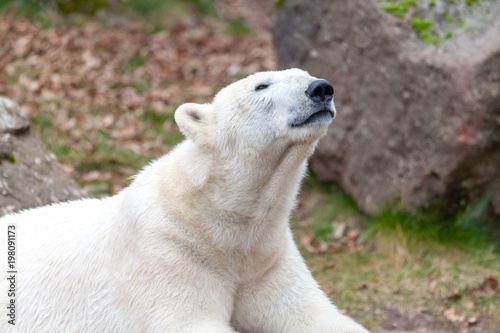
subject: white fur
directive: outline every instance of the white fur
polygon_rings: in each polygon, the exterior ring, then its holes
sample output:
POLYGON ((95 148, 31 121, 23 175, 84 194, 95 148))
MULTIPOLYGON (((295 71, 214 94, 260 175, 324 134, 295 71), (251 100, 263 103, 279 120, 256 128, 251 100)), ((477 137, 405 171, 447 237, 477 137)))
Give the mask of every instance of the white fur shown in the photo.
POLYGON ((6 226, 13 223, 17 225, 17 317, 15 326, 9 325, 6 318, 7 284, 4 267, 0 284, 0 332, 252 332, 322 332, 356 333, 368 332, 345 315, 340 314, 317 285, 294 244, 288 221, 306 166, 306 161, 313 151, 318 140, 326 132, 329 122, 301 127, 291 127, 290 122, 311 112, 311 100, 303 93, 315 78, 298 69, 258 73, 224 88, 215 98, 212 104, 184 104, 176 112, 176 120, 187 139, 168 154, 145 168, 136 177, 130 187, 110 198, 79 200, 26 211, 0 219, 0 257, 6 267, 6 226), (267 89, 256 91, 255 87, 262 83, 270 84, 267 89))

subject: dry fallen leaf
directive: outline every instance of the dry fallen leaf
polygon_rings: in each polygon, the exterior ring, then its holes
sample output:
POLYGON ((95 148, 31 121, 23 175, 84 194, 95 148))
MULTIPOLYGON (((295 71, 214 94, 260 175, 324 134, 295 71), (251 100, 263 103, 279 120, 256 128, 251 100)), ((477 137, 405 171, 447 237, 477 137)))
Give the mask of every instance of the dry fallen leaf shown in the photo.
POLYGON ((447 296, 446 295, 446 299, 450 301, 454 301, 459 300, 462 296, 458 288, 454 288, 452 291, 452 293, 447 296))
POLYGON ((344 222, 340 222, 334 224, 335 227, 333 232, 332 237, 334 240, 338 240, 342 238, 344 235, 344 234, 346 227, 346 223, 344 222))
POLYGON ((314 253, 321 254, 323 254, 327 252, 329 248, 328 243, 327 243, 324 241, 319 241, 314 247, 314 253))
POLYGON ((449 320, 453 322, 462 322, 465 320, 465 316, 461 315, 459 315, 455 312, 455 308, 453 307, 449 308, 444 311, 444 316, 449 320))
POLYGON ((112 174, 109 172, 101 172, 98 170, 93 170, 83 174, 81 178, 86 181, 105 180, 109 180, 112 178, 112 174))
POLYGON ((429 289, 434 299, 439 299, 438 288, 438 280, 434 279, 435 280, 431 280, 431 282, 429 284, 429 289))
POLYGON ((350 248, 354 248, 356 244, 356 242, 359 236, 361 235, 362 231, 361 229, 357 228, 350 230, 347 235, 348 245, 350 248))
POLYGON ((489 295, 493 295, 498 292, 499 282, 497 278, 495 277, 489 277, 484 280, 481 286, 481 291, 489 295))
POLYGON ((315 249, 311 244, 314 238, 314 235, 310 233, 303 233, 300 237, 300 242, 303 247, 310 253, 314 253, 315 251, 315 249))
POLYGON ((330 269, 336 266, 337 265, 337 261, 333 260, 330 261, 325 264, 325 269, 330 269))

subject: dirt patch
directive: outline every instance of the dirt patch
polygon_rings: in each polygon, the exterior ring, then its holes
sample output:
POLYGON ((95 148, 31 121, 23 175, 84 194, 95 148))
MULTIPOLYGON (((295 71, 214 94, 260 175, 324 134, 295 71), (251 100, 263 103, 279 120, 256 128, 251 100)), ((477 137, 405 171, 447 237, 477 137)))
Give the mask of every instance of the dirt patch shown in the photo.
POLYGON ((383 313, 384 319, 381 327, 373 330, 375 332, 400 333, 496 333, 500 332, 500 327, 495 323, 490 320, 480 323, 473 321, 462 323, 454 323, 438 318, 434 314, 422 311, 411 310, 407 311, 403 311, 393 308, 388 308, 383 313))

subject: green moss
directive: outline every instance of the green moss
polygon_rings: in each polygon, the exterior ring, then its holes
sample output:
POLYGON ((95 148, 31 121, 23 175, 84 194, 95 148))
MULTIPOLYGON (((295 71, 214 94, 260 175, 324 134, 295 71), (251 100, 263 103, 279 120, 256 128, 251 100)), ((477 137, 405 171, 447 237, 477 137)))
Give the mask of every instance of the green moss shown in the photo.
POLYGON ((429 8, 434 8, 436 5, 435 1, 431 1, 429 4, 429 8))
POLYGON ((286 0, 275 0, 274 3, 274 7, 276 8, 280 8, 284 5, 285 1, 286 0))
POLYGON ((441 40, 439 36, 435 35, 432 28, 433 23, 431 19, 425 18, 421 18, 416 16, 412 18, 412 26, 413 28, 422 40, 428 43, 435 44, 439 44, 441 40))
POLYGON ((416 32, 420 34, 422 32, 427 31, 431 28, 432 24, 433 23, 431 19, 417 17, 413 17, 412 20, 412 26, 416 32))
POLYGON ((416 1, 414 0, 400 0, 398 1, 392 1, 389 3, 384 4, 380 7, 390 14, 400 18, 404 17, 408 10, 412 7, 416 7, 416 1))
POLYGON ((441 38, 438 36, 432 35, 428 32, 424 32, 420 34, 421 39, 425 42, 431 44, 438 44, 441 42, 441 38))
POLYGON ((16 163, 16 159, 14 155, 13 154, 9 154, 11 155, 8 155, 7 160, 12 163, 16 163))
POLYGON ((448 14, 445 19, 445 20, 447 24, 451 24, 452 23, 454 19, 452 15, 450 14, 448 14))

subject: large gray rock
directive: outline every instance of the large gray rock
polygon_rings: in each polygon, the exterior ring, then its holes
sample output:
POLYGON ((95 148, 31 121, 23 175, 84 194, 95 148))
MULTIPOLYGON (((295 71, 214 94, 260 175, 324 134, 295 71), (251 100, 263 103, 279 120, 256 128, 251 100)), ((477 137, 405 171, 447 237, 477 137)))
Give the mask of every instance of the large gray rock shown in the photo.
POLYGON ((62 201, 81 198, 84 194, 72 178, 68 175, 57 161, 53 153, 49 152, 39 140, 29 133, 29 123, 22 115, 18 105, 9 99, 0 96, 0 216, 20 210, 62 201))
MULTIPOLYGON (((477 199, 500 184, 500 1, 481 1, 469 6, 463 1, 454 5, 448 0, 435 1, 435 6, 429 9, 429 1, 417 1, 418 6, 409 10, 404 18, 397 18, 382 10, 375 0, 286 0, 281 8, 276 8, 273 23, 274 42, 280 68, 300 67, 314 75, 330 80, 334 86, 338 116, 327 135, 320 143, 312 162, 312 168, 321 179, 338 182, 353 196, 363 210, 374 211, 387 201, 400 196, 405 207, 411 209, 427 205, 436 199, 444 201, 454 210, 465 202, 477 199), (435 21, 433 34, 444 36, 449 29, 448 37, 436 45, 424 42, 411 26, 412 16, 432 17, 435 21)), ((500 213, 500 191, 493 200, 500 213)))

